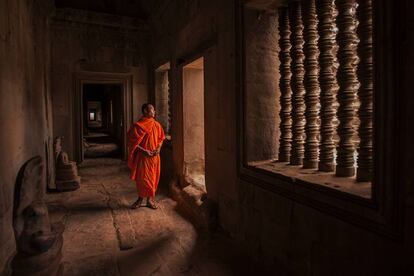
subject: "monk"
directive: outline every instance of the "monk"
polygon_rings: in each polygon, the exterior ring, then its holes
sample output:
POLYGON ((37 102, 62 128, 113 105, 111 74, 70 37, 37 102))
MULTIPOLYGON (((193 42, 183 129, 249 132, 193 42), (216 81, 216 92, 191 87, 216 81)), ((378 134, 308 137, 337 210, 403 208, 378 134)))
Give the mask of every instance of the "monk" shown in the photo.
POLYGON ((154 119, 155 115, 155 110, 153 105, 147 103, 142 106, 142 111, 143 115, 140 120, 133 124, 128 132, 128 147, 129 151, 128 158, 128 166, 131 172, 130 176, 132 180, 135 180, 138 193, 138 199, 132 204, 131 208, 135 209, 140 207, 144 198, 147 198, 147 204, 146 206, 152 209, 158 209, 154 199, 160 177, 160 153, 161 147, 165 138, 164 132, 162 126, 154 119))

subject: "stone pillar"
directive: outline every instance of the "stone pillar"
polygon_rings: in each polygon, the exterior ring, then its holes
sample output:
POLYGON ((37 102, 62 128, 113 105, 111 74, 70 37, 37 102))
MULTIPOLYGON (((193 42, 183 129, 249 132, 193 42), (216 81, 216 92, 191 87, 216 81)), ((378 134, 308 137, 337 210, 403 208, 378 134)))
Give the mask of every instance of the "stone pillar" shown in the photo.
POLYGON ((280 135, 280 143, 278 160, 282 162, 290 162, 290 155, 292 139, 292 123, 291 112, 292 108, 291 95, 292 93, 290 83, 292 74, 290 66, 291 62, 290 51, 291 47, 290 38, 291 33, 289 23, 289 15, 287 7, 283 7, 279 9, 279 43, 280 51, 279 53, 280 65, 279 69, 280 73, 280 82, 279 84, 281 93, 280 100, 280 116, 281 120, 280 127, 281 134, 280 135))
POLYGON ((355 14, 355 5, 354 0, 337 0, 336 3, 338 11, 337 23, 338 29, 338 34, 337 39, 339 47, 338 54, 338 58, 339 66, 337 76, 339 87, 337 98, 339 103, 337 115, 339 122, 337 132, 340 138, 339 145, 337 151, 337 159, 336 176, 349 177, 355 175, 354 157, 355 149, 353 138, 355 132, 353 123, 355 114, 355 110, 354 106, 356 98, 356 93, 358 86, 356 75, 356 49, 357 39, 355 29, 354 12, 355 14))
POLYGON ((360 41, 358 47, 358 52, 360 60, 357 73, 360 84, 358 94, 360 102, 359 113, 360 124, 358 129, 360 141, 358 151, 358 160, 357 181, 371 181, 372 175, 372 164, 373 114, 373 58, 372 43, 373 36, 372 13, 372 0, 360 0, 358 8, 357 15, 359 22, 357 31, 359 36, 360 41))
POLYGON ((320 54, 319 58, 320 66, 319 78, 320 88, 320 98, 321 110, 320 108, 321 126, 320 131, 321 139, 320 143, 319 170, 327 172, 333 172, 335 168, 334 163, 334 149, 335 147, 333 139, 334 131, 333 121, 335 114, 335 110, 333 106, 335 101, 334 92, 336 82, 334 74, 334 57, 333 52, 335 39, 334 41, 335 32, 334 34, 333 0, 318 0, 317 5, 319 24, 319 44, 320 54))
POLYGON ((171 135, 171 130, 172 112, 171 113, 172 105, 171 88, 169 80, 171 79, 170 76, 170 70, 168 70, 167 75, 168 80, 167 89, 168 96, 167 113, 167 121, 168 125, 167 130, 167 134, 171 135))
POLYGON ((304 96, 305 92, 304 83, 304 59, 303 46, 304 42, 303 37, 303 25, 301 13, 301 3, 298 1, 289 3, 289 18, 291 26, 291 42, 292 46, 291 51, 292 63, 291 61, 292 76, 291 80, 292 94, 292 144, 290 162, 291 165, 302 165, 304 156, 304 146, 305 124, 305 107, 304 96))
POLYGON ((303 165, 304 168, 313 169, 318 169, 318 149, 319 143, 318 139, 319 133, 318 119, 319 107, 319 93, 318 70, 318 54, 319 54, 317 42, 318 42, 317 19, 315 0, 303 0, 303 8, 304 36, 305 42, 304 46, 305 62, 305 71, 304 82, 306 90, 305 96, 306 110, 305 112, 306 122, 305 130, 306 134, 305 149, 303 165))

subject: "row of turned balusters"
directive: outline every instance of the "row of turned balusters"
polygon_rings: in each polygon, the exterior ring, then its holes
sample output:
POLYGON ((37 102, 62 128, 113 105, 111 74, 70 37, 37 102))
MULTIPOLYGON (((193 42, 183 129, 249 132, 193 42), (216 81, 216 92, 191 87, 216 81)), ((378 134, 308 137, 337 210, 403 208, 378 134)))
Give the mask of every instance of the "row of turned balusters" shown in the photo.
POLYGON ((279 161, 288 162, 292 165, 301 165, 305 168, 329 172, 335 171, 337 176, 350 177, 357 174, 357 181, 370 181, 372 173, 373 101, 372 4, 371 0, 330 0, 304 0, 289 3, 287 7, 279 8, 280 84, 281 95, 280 100, 281 134, 280 138, 279 161), (334 136, 335 131, 339 137, 339 143, 335 145, 334 136), (360 139, 358 145, 353 141, 356 133, 360 139), (356 172, 355 163, 355 153, 356 149, 358 153, 356 172), (360 122, 357 130, 354 121, 357 117, 360 122), (335 130, 334 123, 335 115, 339 122, 335 130), (334 105, 336 101, 340 106, 336 109, 334 105), (359 108, 356 107, 359 99, 359 108), (337 69, 336 62, 340 65, 337 69))

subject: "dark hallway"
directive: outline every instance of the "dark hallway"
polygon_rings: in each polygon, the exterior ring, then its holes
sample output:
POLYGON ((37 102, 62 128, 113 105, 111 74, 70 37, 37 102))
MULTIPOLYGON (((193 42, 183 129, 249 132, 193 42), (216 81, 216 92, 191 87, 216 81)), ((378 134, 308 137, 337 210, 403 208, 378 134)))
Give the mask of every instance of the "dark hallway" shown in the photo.
POLYGON ((83 84, 83 148, 85 158, 108 157, 122 157, 122 153, 124 148, 123 118, 122 93, 122 85, 91 84, 83 84))

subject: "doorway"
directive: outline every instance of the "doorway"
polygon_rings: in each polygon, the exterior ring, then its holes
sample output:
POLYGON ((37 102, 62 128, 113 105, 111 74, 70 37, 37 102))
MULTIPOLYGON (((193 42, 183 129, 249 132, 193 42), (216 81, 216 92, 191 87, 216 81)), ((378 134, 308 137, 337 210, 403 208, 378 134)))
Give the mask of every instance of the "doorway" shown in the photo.
POLYGON ((120 152, 118 156, 125 160, 127 157, 127 137, 126 133, 132 123, 133 112, 132 107, 132 75, 128 74, 93 72, 80 72, 75 76, 74 99, 73 112, 74 116, 73 125, 74 153, 74 160, 80 164, 85 158, 85 149, 84 140, 94 138, 85 136, 103 136, 108 135, 117 142, 120 152), (111 121, 111 112, 112 114, 112 127, 109 123, 109 128, 102 132, 105 126, 105 120, 111 121), (99 122, 88 122, 91 121, 97 121, 99 109, 101 113, 102 129, 99 122), (90 98, 90 102, 107 102, 102 104, 93 103, 87 104, 89 94, 96 94, 90 98), (110 102, 112 99, 112 108, 110 102), (102 111, 104 107, 106 111, 102 111), (98 131, 98 134, 93 133, 98 131))
POLYGON ((82 136, 84 158, 113 157, 121 158, 122 148, 124 147, 123 142, 123 120, 122 116, 123 112, 122 99, 122 84, 110 84, 88 83, 83 85, 82 92, 83 112, 83 138, 82 136))
POLYGON ((204 59, 201 57, 184 66, 183 71, 183 127, 184 133, 183 137, 184 143, 184 178, 187 184, 205 186, 205 151, 204 98, 204 59))

